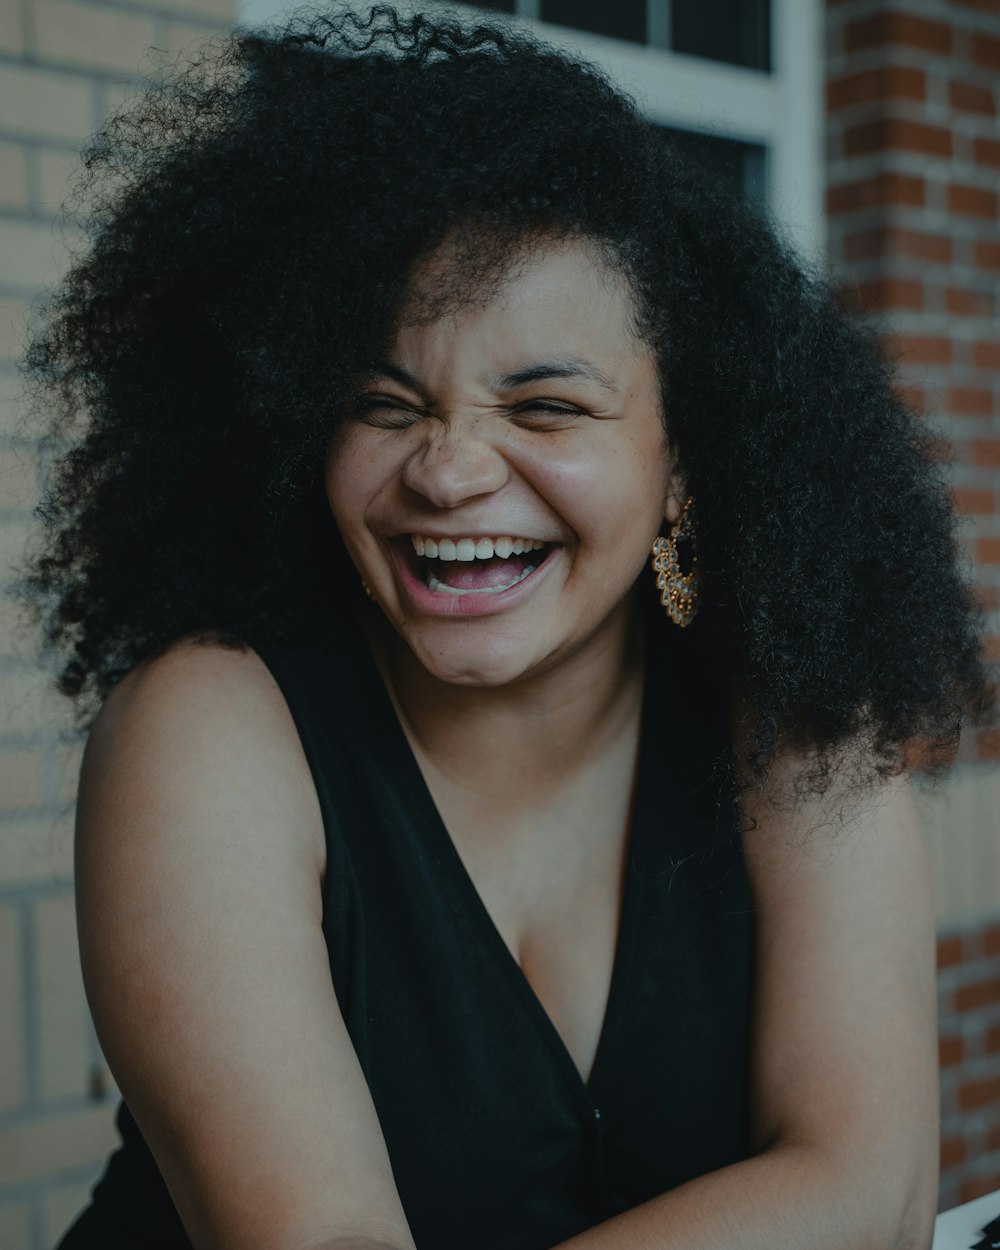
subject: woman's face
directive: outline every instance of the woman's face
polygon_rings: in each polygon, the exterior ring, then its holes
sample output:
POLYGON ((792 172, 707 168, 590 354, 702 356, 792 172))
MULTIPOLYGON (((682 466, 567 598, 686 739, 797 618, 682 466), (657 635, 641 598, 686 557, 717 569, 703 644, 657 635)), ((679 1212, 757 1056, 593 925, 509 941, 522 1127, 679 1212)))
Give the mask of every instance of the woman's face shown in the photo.
MULTIPOLYGON (((495 687, 546 671, 586 647, 599 647, 625 635, 635 580, 644 571, 652 538, 679 515, 680 483, 674 479, 660 409, 658 375, 653 351, 632 336, 630 292, 584 243, 562 243, 538 251, 514 271, 495 299, 428 324, 405 327, 330 447, 326 467, 326 495, 353 562, 393 626, 425 669, 445 682, 495 687)), ((434 281, 431 263, 420 281, 434 281)))

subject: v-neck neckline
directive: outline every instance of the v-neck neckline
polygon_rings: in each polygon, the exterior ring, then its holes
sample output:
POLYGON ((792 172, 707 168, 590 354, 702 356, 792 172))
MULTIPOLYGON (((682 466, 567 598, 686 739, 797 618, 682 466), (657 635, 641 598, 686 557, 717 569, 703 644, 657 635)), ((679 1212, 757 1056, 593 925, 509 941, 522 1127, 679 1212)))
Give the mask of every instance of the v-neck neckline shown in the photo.
POLYGON ((590 1073, 585 1080, 562 1035, 498 929, 459 852, 439 810, 397 714, 369 644, 359 624, 353 623, 361 645, 366 682, 377 694, 368 704, 380 751, 387 760, 394 784, 407 791, 412 801, 412 814, 427 830, 438 859, 464 899, 498 967, 503 968, 515 992, 572 1088, 592 1114, 610 1097, 615 1081, 614 1049, 631 974, 647 854, 646 835, 651 822, 655 766, 651 732, 654 697, 650 698, 650 670, 656 659, 648 645, 640 714, 640 728, 625 849, 625 870, 610 984, 590 1073))

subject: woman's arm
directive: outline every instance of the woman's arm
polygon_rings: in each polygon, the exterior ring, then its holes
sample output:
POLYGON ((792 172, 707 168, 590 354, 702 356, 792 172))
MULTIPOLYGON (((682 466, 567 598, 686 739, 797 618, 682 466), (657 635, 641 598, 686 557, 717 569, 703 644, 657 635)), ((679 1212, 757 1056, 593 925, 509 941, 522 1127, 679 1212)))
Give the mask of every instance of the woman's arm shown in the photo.
POLYGON ((196 1250, 301 1250, 326 1244, 414 1249, 371 1096, 334 994, 321 924, 323 833, 318 799, 287 705, 259 656, 184 643, 128 675, 110 695, 91 732, 83 760, 77 816, 78 922, 85 984, 101 1042, 118 1083, 158 1164, 196 1250))
POLYGON ((759 828, 744 838, 756 910, 755 995, 751 1077, 754 1157, 685 1184, 560 1244, 557 1250, 927 1250, 932 1240, 938 1188, 938 1091, 934 917, 928 860, 913 796, 905 777, 893 779, 864 801, 842 830, 824 819, 825 802, 813 801, 782 817, 758 809, 759 828))

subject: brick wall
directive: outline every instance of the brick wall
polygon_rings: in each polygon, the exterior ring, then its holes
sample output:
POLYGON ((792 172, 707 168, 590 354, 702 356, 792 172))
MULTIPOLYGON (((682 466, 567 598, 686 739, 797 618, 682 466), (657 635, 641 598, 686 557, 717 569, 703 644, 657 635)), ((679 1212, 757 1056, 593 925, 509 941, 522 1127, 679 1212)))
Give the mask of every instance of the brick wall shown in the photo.
MULTIPOLYGON (((843 284, 846 299, 881 318, 900 363, 905 392, 937 435, 963 525, 963 541, 981 594, 996 623, 988 644, 991 659, 1000 657, 1000 519, 997 512, 1000 458, 1000 235, 997 222, 1000 181, 1000 0, 827 0, 827 199, 831 264, 843 284)), ((959 892, 975 891, 977 908, 963 907, 962 924, 944 926, 939 947, 942 1081, 942 1210, 1000 1186, 1000 901, 996 848, 1000 843, 1000 817, 994 797, 1000 734, 982 731, 966 735, 961 755, 966 766, 955 780, 950 811, 962 810, 968 818, 958 826, 946 818, 931 833, 939 879, 953 879, 959 892)))
POLYGON ((991 923, 940 934, 938 945, 941 1080, 942 1088, 941 1157, 942 1165, 941 1210, 1000 1188, 1000 918, 991 923))
POLYGON ((117 1140, 112 1121, 117 1093, 106 1072, 89 1020, 79 972, 72 893, 72 811, 80 749, 67 742, 68 714, 31 654, 31 637, 19 630, 9 595, 9 564, 23 549, 45 464, 34 441, 16 434, 21 405, 15 361, 20 353, 26 307, 33 296, 64 270, 63 238, 53 224, 80 146, 141 73, 155 69, 154 45, 170 58, 230 23, 234 0, 115 0, 110 4, 57 0, 0 0, 0 684, 0 1032, 0 1246, 5 1250, 49 1250, 85 1200, 104 1159, 117 1140))

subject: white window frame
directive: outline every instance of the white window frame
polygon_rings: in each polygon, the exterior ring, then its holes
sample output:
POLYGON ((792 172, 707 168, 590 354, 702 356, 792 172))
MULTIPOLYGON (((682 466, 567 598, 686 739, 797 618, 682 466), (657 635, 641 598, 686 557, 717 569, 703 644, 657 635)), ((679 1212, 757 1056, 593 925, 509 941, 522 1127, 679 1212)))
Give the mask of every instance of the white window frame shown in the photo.
MULTIPOLYGON (((600 64, 613 80, 630 92, 649 118, 666 125, 709 133, 732 140, 763 144, 767 150, 765 198, 771 215, 800 254, 809 261, 821 265, 826 252, 826 222, 824 208, 824 138, 822 0, 772 0, 772 70, 771 74, 678 53, 661 46, 643 45, 545 23, 532 15, 540 11, 539 0, 517 0, 519 14, 513 20, 555 45, 600 64)), ((238 22, 251 25, 269 24, 295 11, 285 0, 237 0, 238 22)), ((471 6, 430 0, 396 0, 399 14, 455 15, 468 19, 471 6)), ((669 0, 647 0, 650 36, 655 45, 667 42, 669 0)), ((354 0, 360 10, 367 6, 367 0, 354 0)))

